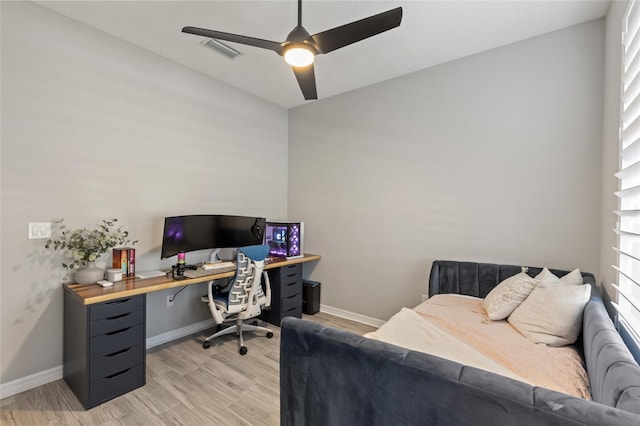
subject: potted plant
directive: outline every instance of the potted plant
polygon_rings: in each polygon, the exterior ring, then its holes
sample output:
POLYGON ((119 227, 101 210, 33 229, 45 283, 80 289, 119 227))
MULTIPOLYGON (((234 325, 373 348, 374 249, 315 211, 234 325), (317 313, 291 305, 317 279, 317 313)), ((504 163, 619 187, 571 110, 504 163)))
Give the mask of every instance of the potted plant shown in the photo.
POLYGON ((95 229, 70 229, 63 223, 64 219, 60 219, 53 222, 52 231, 52 237, 46 241, 45 245, 47 249, 59 250, 63 252, 63 256, 71 260, 62 263, 62 267, 70 271, 75 271, 75 281, 79 284, 92 284, 104 278, 104 270, 95 266, 95 261, 114 247, 138 243, 129 241, 129 233, 122 226, 116 227, 117 219, 104 220, 95 229))

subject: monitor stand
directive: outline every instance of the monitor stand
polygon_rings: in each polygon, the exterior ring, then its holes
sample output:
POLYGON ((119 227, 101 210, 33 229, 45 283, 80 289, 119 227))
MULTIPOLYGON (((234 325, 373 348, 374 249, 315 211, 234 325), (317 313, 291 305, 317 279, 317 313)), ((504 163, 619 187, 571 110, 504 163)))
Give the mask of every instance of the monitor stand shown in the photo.
POLYGON ((210 254, 209 258, 209 262, 213 263, 221 261, 232 261, 236 259, 237 253, 237 248, 219 248, 213 250, 210 254))
POLYGON ((219 257, 219 253, 220 253, 222 249, 220 248, 219 248, 212 250, 212 251, 209 256, 209 262, 213 263, 221 260, 219 257))

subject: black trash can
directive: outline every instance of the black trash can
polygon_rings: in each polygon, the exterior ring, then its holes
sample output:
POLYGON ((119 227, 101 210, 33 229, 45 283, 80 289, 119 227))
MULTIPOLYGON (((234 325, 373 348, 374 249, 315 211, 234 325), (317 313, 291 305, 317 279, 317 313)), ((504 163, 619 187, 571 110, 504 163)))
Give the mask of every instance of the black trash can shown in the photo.
POLYGON ((307 280, 303 280, 303 301, 302 312, 305 314, 312 315, 318 313, 320 309, 320 293, 321 283, 307 280))

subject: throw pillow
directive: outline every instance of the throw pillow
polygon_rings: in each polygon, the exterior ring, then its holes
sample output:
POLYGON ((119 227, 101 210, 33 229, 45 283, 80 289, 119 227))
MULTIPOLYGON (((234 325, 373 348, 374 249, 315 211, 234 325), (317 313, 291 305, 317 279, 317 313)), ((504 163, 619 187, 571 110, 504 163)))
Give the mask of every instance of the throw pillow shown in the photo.
POLYGON ((545 267, 535 278, 536 280, 540 281, 540 287, 546 287, 568 285, 579 285, 583 284, 583 280, 582 275, 579 269, 577 268, 560 278, 559 278, 545 267))
POLYGON ((581 272, 579 268, 577 268, 572 271, 559 279, 567 285, 581 285, 584 283, 583 278, 581 272))
POLYGON ((550 346, 562 346, 574 343, 577 339, 582 327, 582 315, 584 307, 590 298, 591 286, 587 285, 567 285, 547 287, 539 287, 533 290, 529 296, 508 318, 508 322, 529 340, 535 343, 544 343, 550 346))
POLYGON ((501 320, 507 318, 529 295, 537 285, 537 280, 522 272, 504 280, 495 287, 485 298, 482 304, 487 313, 488 317, 492 320, 501 320))

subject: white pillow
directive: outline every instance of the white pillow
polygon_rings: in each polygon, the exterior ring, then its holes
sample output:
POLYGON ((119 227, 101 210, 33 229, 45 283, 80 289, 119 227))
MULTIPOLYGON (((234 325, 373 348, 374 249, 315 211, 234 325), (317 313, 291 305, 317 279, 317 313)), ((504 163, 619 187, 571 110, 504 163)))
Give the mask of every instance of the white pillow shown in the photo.
POLYGON ((560 278, 561 281, 568 285, 580 285, 584 284, 583 278, 581 272, 579 268, 574 269, 574 270, 560 278))
POLYGON ((583 280, 582 275, 579 269, 577 268, 569 273, 560 278, 559 278, 545 267, 535 278, 536 280, 540 281, 540 286, 543 287, 559 286, 564 285, 583 285, 583 280))
POLYGON ((562 346, 574 343, 577 339, 582 327, 582 315, 584 307, 590 298, 591 286, 587 285, 566 285, 547 287, 539 287, 533 290, 529 296, 508 318, 508 322, 529 340, 535 343, 544 343, 550 346, 562 346))
POLYGON ((495 287, 485 298, 482 304, 487 313, 488 317, 492 320, 501 320, 507 318, 529 295, 537 285, 537 280, 522 272, 504 280, 495 287))

